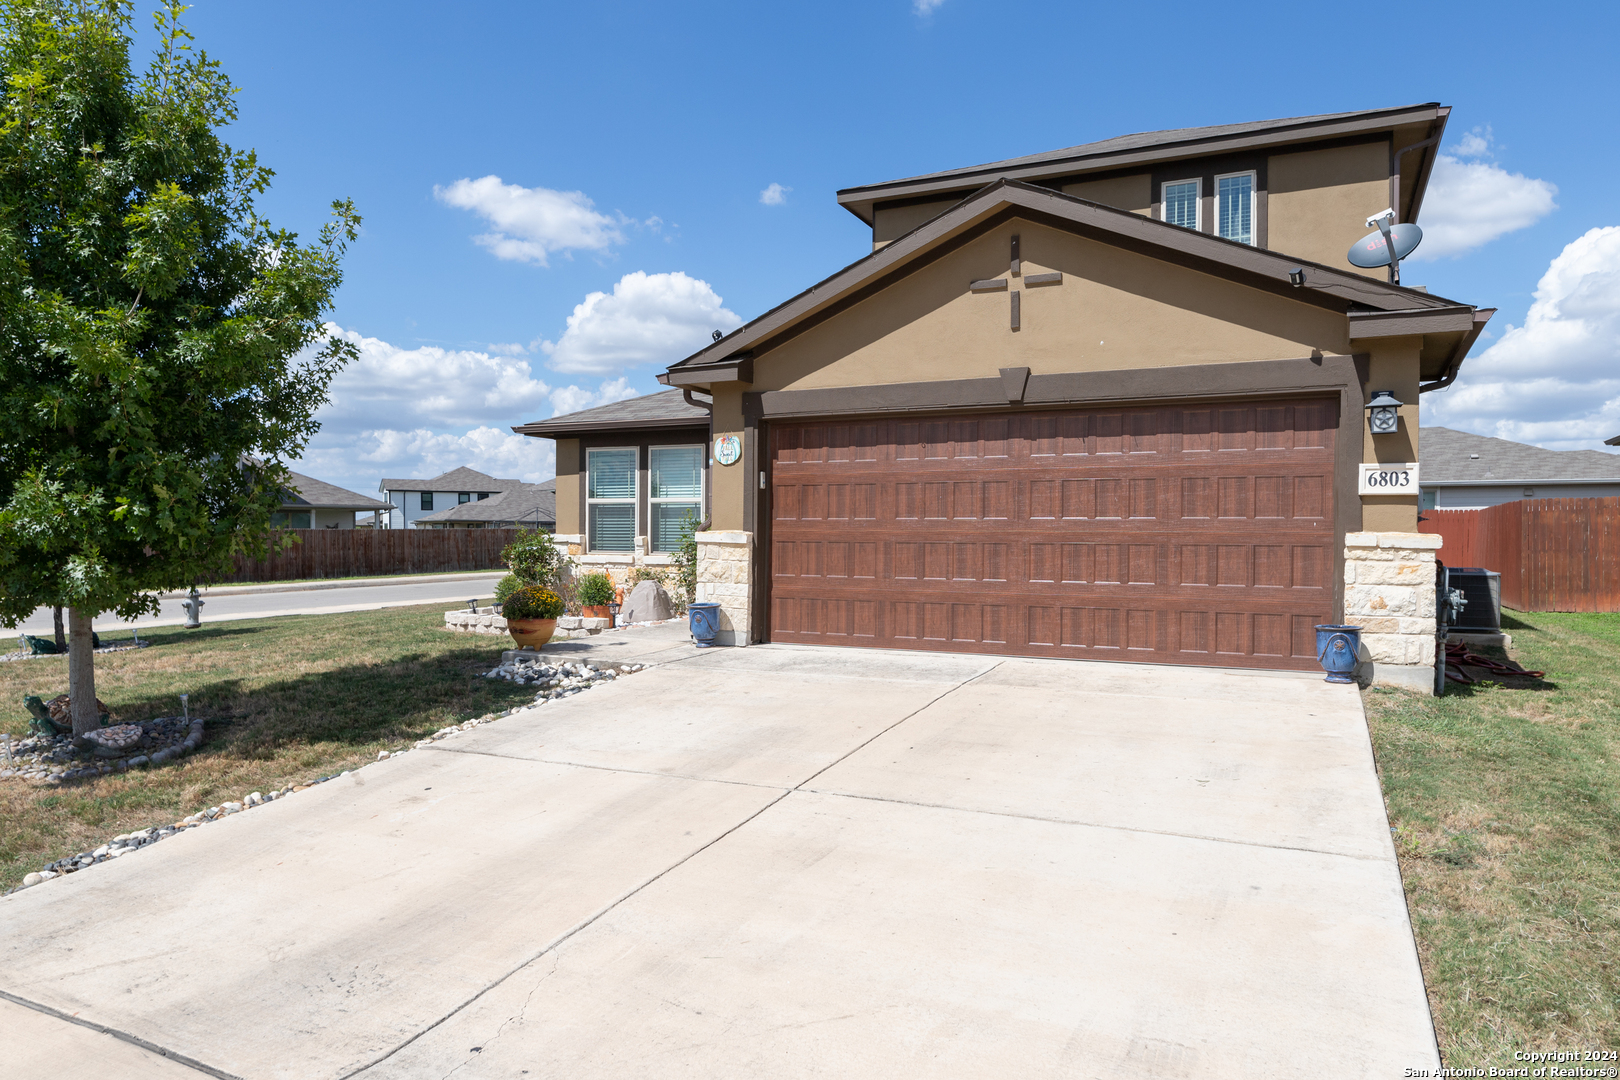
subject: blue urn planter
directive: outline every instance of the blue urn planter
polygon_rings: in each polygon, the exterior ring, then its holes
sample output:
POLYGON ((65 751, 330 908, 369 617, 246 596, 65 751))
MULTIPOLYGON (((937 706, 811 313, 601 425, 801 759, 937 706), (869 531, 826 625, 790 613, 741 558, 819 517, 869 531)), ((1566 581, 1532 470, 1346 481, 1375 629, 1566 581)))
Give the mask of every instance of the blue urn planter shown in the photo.
POLYGON ((720 630, 720 604, 716 602, 695 602, 688 605, 689 623, 692 636, 698 648, 714 647, 717 637, 720 630))
POLYGON ((1325 681, 1337 683, 1354 683, 1353 675, 1359 658, 1359 642, 1361 630, 1360 626, 1323 624, 1315 627, 1318 658, 1327 674, 1325 681))

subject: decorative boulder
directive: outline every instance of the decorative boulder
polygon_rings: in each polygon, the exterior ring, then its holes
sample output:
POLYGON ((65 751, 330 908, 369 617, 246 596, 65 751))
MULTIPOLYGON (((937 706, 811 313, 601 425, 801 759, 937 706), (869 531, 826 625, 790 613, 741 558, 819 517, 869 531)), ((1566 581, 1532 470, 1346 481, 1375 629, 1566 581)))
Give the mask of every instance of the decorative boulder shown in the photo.
POLYGON ((655 581, 648 580, 638 583, 630 594, 622 610, 623 619, 627 623, 662 621, 674 618, 674 603, 667 591, 655 581))

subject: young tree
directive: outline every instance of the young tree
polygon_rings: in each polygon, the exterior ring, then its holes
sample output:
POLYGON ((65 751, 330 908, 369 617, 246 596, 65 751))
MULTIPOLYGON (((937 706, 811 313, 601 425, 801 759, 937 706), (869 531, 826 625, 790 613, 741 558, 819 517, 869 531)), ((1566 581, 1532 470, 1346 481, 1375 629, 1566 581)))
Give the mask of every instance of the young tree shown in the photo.
POLYGON ((334 217, 311 246, 259 218, 252 202, 274 175, 253 154, 228 148, 217 132, 235 118, 234 90, 217 63, 191 48, 179 3, 168 2, 156 16, 159 49, 143 74, 130 70, 131 6, 126 0, 0 0, 0 389, 0 623, 13 627, 41 603, 68 607, 69 680, 76 736, 97 726, 90 620, 103 611, 125 618, 158 610, 156 592, 208 581, 225 573, 238 551, 262 556, 287 469, 318 427, 312 417, 353 347, 321 328, 341 279, 340 260, 360 221, 349 201, 334 202, 334 217))

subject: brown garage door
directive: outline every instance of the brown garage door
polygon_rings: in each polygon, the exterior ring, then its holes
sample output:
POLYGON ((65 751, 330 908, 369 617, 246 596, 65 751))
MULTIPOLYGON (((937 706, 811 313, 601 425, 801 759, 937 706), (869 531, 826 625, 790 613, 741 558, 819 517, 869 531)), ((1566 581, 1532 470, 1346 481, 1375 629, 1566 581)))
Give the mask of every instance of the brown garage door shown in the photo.
POLYGON ((1310 400, 1233 405, 1145 407, 843 422, 779 423, 771 425, 771 639, 786 642, 1275 668, 1313 668, 1313 625, 1333 620, 1333 465, 1337 401, 1310 400))

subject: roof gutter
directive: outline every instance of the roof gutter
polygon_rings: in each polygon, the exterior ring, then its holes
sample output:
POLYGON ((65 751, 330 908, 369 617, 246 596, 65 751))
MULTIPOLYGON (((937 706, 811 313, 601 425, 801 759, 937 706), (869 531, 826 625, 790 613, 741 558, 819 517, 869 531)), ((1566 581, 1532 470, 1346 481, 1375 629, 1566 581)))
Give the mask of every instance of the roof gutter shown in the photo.
POLYGON ((1458 376, 1462 362, 1490 319, 1497 311, 1493 308, 1484 308, 1475 310, 1471 329, 1460 340, 1440 378, 1430 383, 1419 385, 1419 394, 1434 390, 1443 389, 1452 384, 1458 376))
POLYGON ((1557 485, 1604 484, 1620 484, 1620 475, 1608 478, 1531 478, 1513 479, 1439 480, 1420 479, 1420 487, 1469 487, 1557 485))

